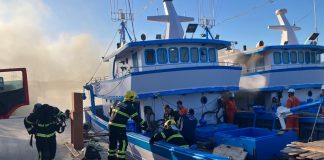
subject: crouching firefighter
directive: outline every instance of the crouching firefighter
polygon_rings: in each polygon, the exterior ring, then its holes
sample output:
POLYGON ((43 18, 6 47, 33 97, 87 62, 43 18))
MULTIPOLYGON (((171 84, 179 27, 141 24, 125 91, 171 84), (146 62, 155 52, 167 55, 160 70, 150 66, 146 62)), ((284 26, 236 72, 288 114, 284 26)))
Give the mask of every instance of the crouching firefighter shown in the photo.
POLYGON ((68 116, 69 115, 66 115, 57 108, 51 106, 47 104, 43 104, 36 103, 38 104, 35 104, 33 112, 27 117, 24 119, 24 123, 25 127, 30 135, 31 135, 30 144, 32 147, 32 139, 34 135, 36 140, 36 145, 38 153, 38 159, 41 160, 51 160, 55 158, 56 150, 56 137, 55 132, 61 133, 64 131, 65 125, 66 127, 65 121, 68 116))
POLYGON ((126 132, 126 126, 129 118, 132 118, 136 123, 141 125, 142 129, 146 130, 147 126, 146 122, 140 118, 140 117, 135 108, 135 104, 136 94, 134 91, 127 91, 125 95, 124 94, 124 98, 123 102, 118 103, 115 107, 112 108, 111 114, 108 125, 109 131, 109 142, 108 159, 111 160, 115 160, 116 158, 120 160, 125 160, 126 156, 126 151, 128 143, 126 132), (118 145, 118 152, 117 149, 117 143, 118 145))
POLYGON ((176 127, 176 122, 172 119, 165 122, 163 131, 160 132, 156 134, 152 137, 151 138, 149 142, 152 144, 156 141, 164 140, 169 143, 172 144, 182 147, 188 148, 189 147, 188 143, 184 140, 183 136, 179 133, 177 128, 176 127))

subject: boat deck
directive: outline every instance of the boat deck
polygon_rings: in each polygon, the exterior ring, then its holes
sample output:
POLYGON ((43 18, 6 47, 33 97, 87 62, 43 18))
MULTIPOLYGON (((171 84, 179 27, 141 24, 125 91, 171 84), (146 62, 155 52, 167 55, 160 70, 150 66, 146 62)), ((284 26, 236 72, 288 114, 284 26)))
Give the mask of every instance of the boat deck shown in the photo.
MULTIPOLYGON (((28 134, 24 126, 23 122, 23 118, 15 118, 13 119, 8 119, 0 120, 0 159, 20 160, 23 159, 28 160, 37 159, 38 156, 35 143, 35 138, 32 148, 29 144, 30 137, 28 134)), ((61 160, 74 160, 71 155, 68 149, 64 144, 66 142, 70 142, 70 123, 68 123, 68 127, 66 128, 64 133, 60 134, 57 134, 57 150, 55 159, 61 160)))

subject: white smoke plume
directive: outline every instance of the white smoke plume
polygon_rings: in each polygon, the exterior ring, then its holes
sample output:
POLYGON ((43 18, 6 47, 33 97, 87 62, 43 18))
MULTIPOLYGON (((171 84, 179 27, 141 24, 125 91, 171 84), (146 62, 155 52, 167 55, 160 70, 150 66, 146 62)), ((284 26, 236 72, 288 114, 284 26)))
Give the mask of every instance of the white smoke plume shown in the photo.
MULTIPOLYGON (((71 96, 73 91, 82 91, 82 86, 90 79, 96 68, 104 51, 104 46, 99 45, 100 43, 93 38, 91 34, 87 33, 81 33, 72 35, 68 33, 61 33, 54 38, 45 33, 46 27, 43 23, 44 19, 51 15, 51 10, 42 1, 36 0, 12 0, 8 1, 0 1, 0 68, 10 68, 27 67, 31 106, 36 102, 47 103, 57 106, 65 106, 61 109, 69 108, 71 105, 71 96)), ((31 107, 23 107, 15 114, 26 114, 25 112, 30 111, 31 107)), ((109 70, 107 66, 102 66, 101 69, 109 70)))

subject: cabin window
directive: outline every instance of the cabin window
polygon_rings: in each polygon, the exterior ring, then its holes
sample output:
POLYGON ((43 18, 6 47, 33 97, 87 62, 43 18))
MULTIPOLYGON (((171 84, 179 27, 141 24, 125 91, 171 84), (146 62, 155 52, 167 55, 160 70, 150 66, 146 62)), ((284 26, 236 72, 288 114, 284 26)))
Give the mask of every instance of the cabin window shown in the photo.
POLYGON ((289 56, 289 52, 285 51, 282 53, 283 64, 289 64, 290 61, 289 56))
POLYGON ((199 59, 198 48, 191 48, 191 62, 194 63, 198 63, 199 61, 199 59))
POLYGON ((170 47, 172 48, 169 48, 169 57, 170 63, 178 63, 179 61, 179 57, 178 48, 174 47, 170 47))
POLYGON ((291 51, 290 54, 291 63, 294 64, 298 63, 297 62, 297 52, 295 51, 291 51))
POLYGON ((157 59, 159 64, 166 64, 168 60, 167 57, 167 49, 165 48, 158 48, 157 51, 157 59))
POLYGON ((318 52, 318 54, 316 54, 316 64, 322 63, 321 62, 321 56, 318 52))
POLYGON ((298 54, 298 63, 300 64, 304 64, 304 52, 303 51, 299 51, 298 54))
POLYGON ((274 52, 273 55, 274 60, 274 64, 281 64, 281 53, 279 52, 274 52))
POLYGON ((181 62, 187 63, 188 61, 189 63, 189 48, 185 47, 181 47, 180 50, 180 58, 181 62))
POLYGON ((207 62, 208 58, 207 60, 207 48, 200 48, 200 61, 203 62, 207 62))
POLYGON ((145 52, 145 63, 148 65, 152 65, 156 63, 155 52, 155 50, 153 49, 146 49, 145 52))
POLYGON ((316 54, 313 50, 313 52, 311 52, 311 63, 314 64, 315 64, 316 60, 316 54))
POLYGON ((305 53, 305 62, 306 64, 310 64, 310 53, 311 52, 307 51, 305 53))
POLYGON ((214 48, 210 48, 208 52, 209 56, 209 62, 216 62, 216 49, 214 48))

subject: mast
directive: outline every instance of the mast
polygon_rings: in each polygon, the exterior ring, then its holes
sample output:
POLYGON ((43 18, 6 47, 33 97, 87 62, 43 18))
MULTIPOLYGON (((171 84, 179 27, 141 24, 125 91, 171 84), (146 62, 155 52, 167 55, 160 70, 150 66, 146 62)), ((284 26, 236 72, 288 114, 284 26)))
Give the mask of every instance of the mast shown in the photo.
POLYGON ((184 31, 182 27, 181 22, 189 22, 194 20, 194 18, 190 17, 182 16, 178 16, 178 15, 173 4, 172 0, 163 0, 165 15, 153 16, 149 16, 148 15, 147 20, 161 22, 165 22, 166 24, 166 28, 165 39, 180 39, 184 37, 184 31))

